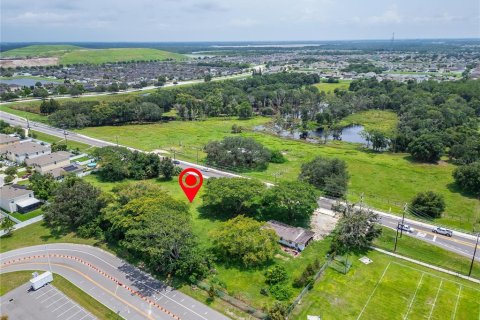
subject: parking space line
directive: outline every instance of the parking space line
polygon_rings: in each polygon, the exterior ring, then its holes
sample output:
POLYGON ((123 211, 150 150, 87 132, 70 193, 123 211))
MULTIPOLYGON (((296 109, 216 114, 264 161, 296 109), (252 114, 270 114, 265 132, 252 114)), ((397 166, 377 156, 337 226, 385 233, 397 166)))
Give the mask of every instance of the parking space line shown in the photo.
POLYGON ((41 301, 40 302, 40 303, 44 303, 48 300, 54 297, 59 294, 58 292, 54 294, 41 301))
POLYGON ((49 292, 53 290, 53 287, 50 287, 49 290, 34 298, 36 299, 36 300, 43 296, 49 292))
MULTIPOLYGON (((64 320, 68 320, 73 317, 80 312, 84 311, 81 309, 79 309, 79 310, 71 315, 67 318, 64 320)), ((57 316, 57 318, 63 315, 66 311, 65 312, 57 316)), ((74 305, 74 307, 78 307, 78 305, 74 305)), ((71 307, 70 309, 66 310, 68 311, 72 309, 71 307)))
POLYGON ((47 306, 45 307, 48 308, 53 305, 62 300, 63 299, 65 298, 62 296, 60 298, 51 303, 47 306))
POLYGON ((56 311, 62 307, 69 303, 71 303, 71 301, 67 300, 65 303, 59 306, 53 310, 52 309, 52 313, 56 311))

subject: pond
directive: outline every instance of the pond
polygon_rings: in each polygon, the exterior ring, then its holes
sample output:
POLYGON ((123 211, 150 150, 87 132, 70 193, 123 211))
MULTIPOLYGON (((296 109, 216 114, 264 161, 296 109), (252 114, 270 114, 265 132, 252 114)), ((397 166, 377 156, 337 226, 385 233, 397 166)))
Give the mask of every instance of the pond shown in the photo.
MULTIPOLYGON (((304 139, 309 142, 316 143, 324 139, 323 132, 321 129, 308 131, 307 137, 302 137, 302 131, 293 131, 285 130, 277 126, 273 126, 273 127, 261 125, 254 127, 254 131, 262 131, 272 133, 279 136, 296 140, 304 139)), ((344 127, 340 132, 338 136, 334 136, 330 134, 327 138, 327 140, 336 140, 354 143, 367 144, 367 141, 362 137, 360 133, 364 130, 364 127, 360 125, 353 125, 355 126, 344 127)))
POLYGON ((42 83, 42 85, 45 84, 51 84, 60 83, 57 81, 53 81, 43 80, 28 78, 14 78, 12 79, 0 79, 0 83, 6 84, 9 85, 28 86, 33 86, 38 82, 42 83))

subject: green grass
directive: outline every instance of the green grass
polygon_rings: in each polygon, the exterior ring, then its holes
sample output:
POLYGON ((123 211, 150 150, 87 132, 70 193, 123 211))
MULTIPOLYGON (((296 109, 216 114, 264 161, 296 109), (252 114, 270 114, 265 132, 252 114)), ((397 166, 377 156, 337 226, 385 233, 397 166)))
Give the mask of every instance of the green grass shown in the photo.
MULTIPOLYGON (((251 137, 271 149, 285 151, 288 162, 281 164, 270 164, 267 170, 245 173, 245 175, 274 183, 274 175, 279 173, 278 179, 293 180, 297 179, 302 164, 317 156, 336 157, 346 161, 351 178, 349 184, 349 200, 358 201, 360 194, 364 192, 364 199, 366 203, 378 209, 400 213, 404 203, 409 202, 417 193, 429 190, 443 194, 446 202, 446 210, 443 216, 436 222, 470 231, 474 223, 480 219, 480 202, 473 197, 466 196, 456 189, 452 175, 455 166, 445 162, 438 164, 425 164, 413 162, 408 154, 396 153, 376 153, 364 149, 359 145, 342 142, 331 142, 326 145, 316 145, 299 141, 284 139, 263 133, 245 131, 242 136, 251 137)), ((233 123, 246 127, 251 127, 267 122, 269 118, 255 118, 247 121, 232 119, 210 119, 205 121, 191 122, 172 121, 174 122, 142 125, 114 126, 87 128, 77 131, 85 135, 114 142, 117 135, 120 144, 149 151, 156 149, 170 150, 172 147, 176 152, 177 158, 195 162, 197 152, 193 147, 202 147, 211 140, 219 140, 226 136, 231 136, 230 130, 233 123)), ((201 150, 199 156, 201 162, 205 155, 201 150)))
POLYGON ((336 319, 478 319, 480 312, 480 289, 477 284, 425 268, 376 252, 370 252, 367 256, 374 261, 370 265, 365 265, 356 259, 360 257, 353 257, 353 266, 345 276, 329 267, 326 272, 313 288, 302 300, 302 304, 295 309, 292 319, 306 319, 306 315, 320 315, 322 320, 336 319))
POLYGON ((70 45, 33 45, 11 50, 6 51, 2 53, 2 58, 11 57, 19 58, 34 57, 46 57, 57 56, 75 50, 82 49, 81 47, 70 45))
MULTIPOLYGON (((453 253, 437 246, 421 241, 409 236, 405 232, 403 237, 398 239, 397 248, 396 253, 427 263, 431 264, 460 273, 466 275, 468 275, 471 262, 471 259, 458 254, 453 253)), ((396 231, 384 227, 382 234, 374 243, 375 246, 393 252, 396 233, 396 231)), ((472 273, 472 277, 480 279, 480 262, 476 261, 472 273)), ((472 244, 472 255, 474 249, 472 244)))
POLYGON ((21 221, 25 221, 33 218, 42 214, 43 212, 44 211, 40 208, 38 209, 37 209, 27 213, 19 213, 17 212, 9 214, 21 221))
POLYGON ((64 235, 58 234, 51 230, 41 221, 23 228, 13 231, 13 235, 0 238, 0 253, 20 248, 36 245, 55 243, 73 243, 91 245, 95 245, 99 244, 97 240, 93 239, 86 239, 77 237, 75 234, 71 233, 64 235))
MULTIPOLYGON (((54 279, 52 283, 53 285, 71 299, 98 318, 103 320, 118 319, 122 319, 122 318, 102 304, 87 294, 82 290, 58 274, 54 274, 54 279)), ((0 296, 8 292, 29 281, 30 277, 33 271, 19 271, 0 274, 0 296)))
POLYGON ((176 60, 184 60, 187 58, 180 54, 154 49, 146 48, 116 48, 114 49, 93 49, 77 50, 69 52, 61 56, 60 61, 61 64, 98 64, 110 62, 130 61, 134 60, 138 61, 159 60, 165 60, 169 59, 176 60))
POLYGON ((314 84, 315 87, 319 89, 319 91, 323 91, 328 94, 332 94, 336 88, 343 90, 348 90, 351 81, 349 80, 339 80, 339 82, 337 83, 326 83, 322 82, 320 83, 314 84))
POLYGON ((365 129, 370 130, 378 130, 388 135, 392 135, 397 126, 398 122, 398 117, 395 112, 384 110, 370 110, 366 111, 360 112, 352 114, 341 120, 338 124, 339 127, 345 127, 353 125, 362 125, 365 129))
MULTIPOLYGON (((32 130, 32 132, 36 134, 36 139, 49 143, 64 143, 65 139, 40 132, 32 130)), ((93 148, 89 145, 88 145, 78 142, 70 140, 69 139, 67 135, 67 148, 70 149, 76 149, 78 148, 81 152, 85 152, 88 149, 93 148)))

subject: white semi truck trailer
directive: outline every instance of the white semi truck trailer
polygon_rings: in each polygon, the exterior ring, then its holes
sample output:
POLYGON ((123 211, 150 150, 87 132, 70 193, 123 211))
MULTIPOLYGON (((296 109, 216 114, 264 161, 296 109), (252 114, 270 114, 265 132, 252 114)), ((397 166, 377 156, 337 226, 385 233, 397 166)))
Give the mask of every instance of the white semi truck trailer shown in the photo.
POLYGON ((53 277, 52 272, 48 271, 41 274, 35 273, 37 272, 32 273, 33 278, 30 280, 31 286, 33 290, 37 290, 47 284, 53 281, 53 277))

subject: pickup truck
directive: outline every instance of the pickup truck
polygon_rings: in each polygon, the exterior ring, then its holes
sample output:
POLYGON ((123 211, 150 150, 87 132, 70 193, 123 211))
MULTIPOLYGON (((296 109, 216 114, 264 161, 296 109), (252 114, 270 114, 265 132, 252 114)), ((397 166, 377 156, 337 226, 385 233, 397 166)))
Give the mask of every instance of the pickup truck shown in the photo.
POLYGON ((433 234, 434 233, 435 233, 443 235, 450 237, 452 237, 453 233, 454 232, 445 228, 439 227, 432 229, 433 234))

